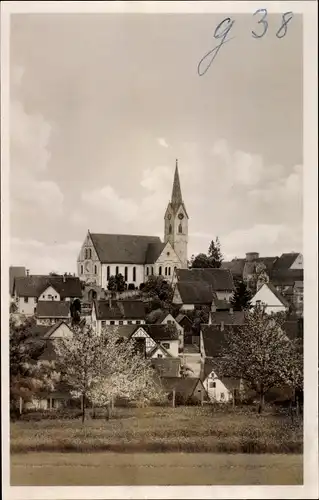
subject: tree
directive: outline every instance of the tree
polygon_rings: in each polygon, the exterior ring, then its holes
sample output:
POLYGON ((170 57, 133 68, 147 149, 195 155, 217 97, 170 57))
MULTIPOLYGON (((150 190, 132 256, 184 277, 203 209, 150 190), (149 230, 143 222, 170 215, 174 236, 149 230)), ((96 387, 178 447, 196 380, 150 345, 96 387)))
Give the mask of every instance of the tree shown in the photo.
POLYGON ((10 362, 10 406, 14 408, 18 398, 22 400, 28 400, 36 396, 39 391, 49 390, 53 390, 55 385, 59 380, 58 374, 53 368, 52 363, 43 361, 43 362, 38 361, 39 356, 44 352, 44 343, 38 339, 33 333, 35 324, 34 318, 30 318, 19 321, 10 316, 9 324, 10 338, 9 350, 10 362))
POLYGON ((223 255, 222 257, 220 242, 218 237, 217 236, 215 242, 212 240, 209 247, 208 252, 208 257, 211 263, 211 267, 216 268, 220 268, 223 260, 223 255))
POLYGON ((236 286, 235 291, 230 301, 232 306, 235 311, 241 311, 246 310, 250 308, 250 304, 252 297, 251 293, 247 288, 246 284, 242 281, 241 281, 236 284, 236 286))
POLYGON ((124 278, 122 274, 120 273, 119 273, 114 276, 110 276, 108 283, 108 290, 114 292, 122 292, 126 290, 127 286, 124 278))
POLYGON ((256 392, 259 397, 259 413, 263 408, 265 394, 274 387, 281 387, 287 385, 299 384, 302 377, 302 357, 300 353, 299 341, 290 340, 283 331, 281 318, 266 314, 264 308, 257 307, 252 311, 246 313, 246 320, 243 326, 230 329, 225 337, 225 343, 216 362, 221 376, 241 379, 248 387, 256 392))
POLYGON ((161 276, 149 276, 147 280, 143 289, 143 294, 147 296, 150 300, 151 306, 151 310, 160 308, 165 310, 169 310, 172 302, 173 296, 173 289, 170 283, 169 283, 161 276))
POLYGON ((56 355, 55 369, 61 374, 61 380, 71 387, 71 396, 77 398, 81 397, 82 409, 82 422, 84 422, 86 413, 86 403, 88 394, 92 386, 97 379, 100 373, 103 360, 103 352, 105 347, 102 337, 95 334, 92 328, 84 323, 72 326, 72 336, 63 338, 56 339, 53 344, 56 355))
POLYGON ((209 257, 206 254, 202 253, 201 253, 196 256, 193 255, 190 262, 190 268, 210 268, 214 267, 212 264, 212 262, 209 257))
POLYGON ((77 324, 80 323, 81 319, 81 302, 79 299, 75 299, 71 302, 70 307, 70 312, 73 324, 77 324))

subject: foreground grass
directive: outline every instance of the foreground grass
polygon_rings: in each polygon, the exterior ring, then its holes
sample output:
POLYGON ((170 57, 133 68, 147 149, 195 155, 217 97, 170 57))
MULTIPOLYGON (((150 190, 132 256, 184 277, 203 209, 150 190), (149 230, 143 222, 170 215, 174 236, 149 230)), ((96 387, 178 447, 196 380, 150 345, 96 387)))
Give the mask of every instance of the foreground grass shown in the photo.
POLYGON ((115 409, 114 418, 109 421, 103 419, 89 420, 83 425, 79 420, 59 420, 23 421, 11 423, 11 454, 34 452, 80 452, 84 453, 101 452, 132 453, 146 452, 151 453, 171 452, 208 453, 302 453, 302 446, 303 433, 301 423, 292 425, 291 421, 286 417, 270 414, 243 413, 239 411, 230 412, 212 411, 212 407, 181 407, 177 408, 115 409))
POLYGON ((20 455, 13 455, 11 459, 11 486, 110 486, 133 485, 298 485, 303 483, 302 455, 259 455, 189 454, 174 453, 166 454, 116 454, 112 453, 76 454, 64 454, 31 453, 20 455))

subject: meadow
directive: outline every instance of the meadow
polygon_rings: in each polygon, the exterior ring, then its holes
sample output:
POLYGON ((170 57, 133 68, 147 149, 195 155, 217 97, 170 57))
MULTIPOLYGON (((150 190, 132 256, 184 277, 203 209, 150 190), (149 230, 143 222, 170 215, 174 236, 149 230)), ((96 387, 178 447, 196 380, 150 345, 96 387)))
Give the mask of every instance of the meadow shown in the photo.
POLYGON ((235 408, 227 410, 215 409, 211 406, 204 407, 148 408, 115 408, 111 419, 99 418, 88 418, 83 425, 79 418, 58 419, 59 415, 52 413, 50 417, 37 421, 31 418, 11 423, 11 454, 35 452, 71 452, 92 453, 96 452, 141 453, 177 452, 192 453, 298 453, 302 453, 303 447, 302 419, 292 422, 288 415, 275 413, 272 409, 260 415, 250 409, 235 408))

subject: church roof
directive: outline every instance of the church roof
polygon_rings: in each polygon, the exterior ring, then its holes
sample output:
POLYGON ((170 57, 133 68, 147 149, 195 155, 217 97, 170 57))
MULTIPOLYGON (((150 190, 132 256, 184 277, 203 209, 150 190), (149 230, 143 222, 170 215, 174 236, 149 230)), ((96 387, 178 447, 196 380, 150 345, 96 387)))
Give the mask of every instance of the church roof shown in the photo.
POLYGON ((166 245, 166 243, 158 242, 154 243, 150 243, 148 246, 146 255, 146 259, 145 263, 147 264, 151 264, 155 263, 161 254, 166 245))
POLYGON ((176 166, 175 170, 173 186, 171 200, 172 205, 179 205, 183 203, 182 197, 180 183, 180 182, 177 161, 176 159, 176 166))
MULTIPOLYGON (((145 264, 147 261, 148 250, 150 245, 155 245, 157 249, 162 245, 163 245, 159 237, 152 236, 130 235, 102 234, 90 233, 91 239, 98 256, 101 263, 145 264)), ((154 250, 150 250, 151 254, 154 250)))

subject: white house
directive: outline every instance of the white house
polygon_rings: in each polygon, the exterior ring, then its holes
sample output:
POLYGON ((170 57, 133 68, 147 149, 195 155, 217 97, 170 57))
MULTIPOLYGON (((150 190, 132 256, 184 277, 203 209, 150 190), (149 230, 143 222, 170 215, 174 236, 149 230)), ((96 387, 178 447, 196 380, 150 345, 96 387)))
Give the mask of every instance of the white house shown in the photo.
POLYGON ((94 301, 93 304, 91 316, 91 325, 99 335, 106 326, 141 325, 145 323, 145 307, 144 302, 137 300, 122 300, 114 301, 110 300, 104 300, 94 301))
POLYGON ((111 276, 122 274, 126 283, 138 287, 147 280, 148 276, 155 275, 162 275, 168 280, 172 281, 175 268, 187 268, 188 217, 181 193, 178 169, 176 165, 172 194, 171 199, 167 207, 164 218, 164 243, 159 237, 153 236, 109 234, 100 234, 88 232, 79 254, 77 262, 78 276, 87 283, 93 283, 105 289, 111 276))
POLYGON ((37 304, 35 313, 36 319, 36 323, 39 325, 52 325, 62 320, 66 322, 70 321, 71 317, 70 306, 70 301, 44 300, 39 300, 37 304))
POLYGON ((226 403, 233 400, 233 398, 239 396, 240 390, 242 389, 240 381, 232 378, 218 377, 217 374, 216 368, 212 359, 206 358, 202 366, 201 377, 200 377, 207 392, 209 399, 213 402, 222 402, 226 403))
POLYGON ((275 287, 272 283, 268 282, 263 284, 256 293, 253 297, 251 301, 251 305, 254 306, 258 304, 265 306, 265 311, 269 314, 274 313, 287 312, 289 309, 289 303, 280 293, 275 287))
POLYGON ((155 324, 168 325, 174 325, 178 332, 179 336, 179 347, 183 349, 184 343, 184 330, 183 326, 179 324, 176 320, 171 314, 164 311, 156 321, 155 324))
POLYGON ((31 275, 23 277, 14 278, 13 291, 14 300, 17 306, 18 312, 27 316, 31 316, 35 314, 38 301, 72 301, 75 299, 80 299, 82 296, 82 287, 79 278, 67 275, 59 276, 35 275, 31 275))
POLYGON ((143 328, 154 341, 168 351, 169 354, 174 357, 178 357, 179 353, 180 344, 179 331, 171 325, 167 324, 160 325, 157 324, 153 325, 143 325, 143 328))

